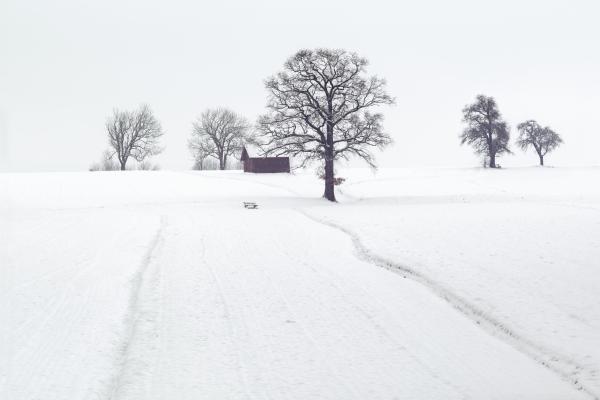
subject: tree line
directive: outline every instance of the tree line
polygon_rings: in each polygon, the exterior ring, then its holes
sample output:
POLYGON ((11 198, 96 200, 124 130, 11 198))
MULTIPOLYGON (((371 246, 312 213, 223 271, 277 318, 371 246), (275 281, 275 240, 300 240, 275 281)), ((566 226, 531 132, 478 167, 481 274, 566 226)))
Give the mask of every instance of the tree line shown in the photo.
MULTIPOLYGON (((496 158, 504 153, 512 153, 509 147, 510 135, 510 128, 499 112, 497 104, 494 98, 483 95, 478 95, 475 102, 466 106, 463 110, 463 122, 467 125, 460 136, 461 144, 468 144, 472 146, 477 154, 485 156, 485 166, 492 168, 497 168, 496 158)), ((519 133, 516 143, 523 151, 533 147, 538 156, 540 165, 544 166, 544 157, 563 143, 562 138, 548 126, 542 127, 539 123, 532 119, 516 125, 519 133)))
MULTIPOLYGON (((385 80, 367 74, 368 59, 344 50, 318 49, 299 51, 285 62, 283 70, 264 81, 268 96, 266 113, 260 116, 255 124, 251 124, 246 118, 226 108, 207 109, 193 122, 188 145, 194 159, 194 168, 201 169, 208 167, 226 169, 233 157, 238 155, 245 144, 254 144, 262 156, 291 156, 303 167, 313 162, 319 162, 324 182, 324 197, 335 202, 334 186, 341 181, 335 177, 334 161, 354 157, 364 160, 371 167, 377 166, 371 150, 384 148, 392 143, 392 137, 383 129, 383 114, 372 111, 381 106, 394 104, 394 99, 387 93, 385 80)), ((158 142, 164 133, 160 124, 146 104, 133 111, 115 110, 105 124, 110 145, 97 169, 127 169, 127 162, 133 158, 142 169, 153 168, 147 159, 163 151, 158 142)), ((510 128, 503 119, 493 98, 479 95, 474 103, 463 108, 463 122, 467 125, 460 137, 461 144, 468 144, 488 159, 487 165, 493 168, 499 167, 495 159, 503 153, 509 153, 510 128)), ((516 144, 524 150, 532 147, 538 153, 540 165, 544 165, 544 156, 562 143, 560 136, 548 127, 543 127, 532 119, 517 125, 520 134, 516 144)))

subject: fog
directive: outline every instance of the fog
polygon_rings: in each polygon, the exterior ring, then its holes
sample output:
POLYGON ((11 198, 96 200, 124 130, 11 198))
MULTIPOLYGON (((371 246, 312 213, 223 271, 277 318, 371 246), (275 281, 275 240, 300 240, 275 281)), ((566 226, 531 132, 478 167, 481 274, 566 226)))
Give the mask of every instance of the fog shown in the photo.
MULTIPOLYGON (((265 111, 266 95, 264 79, 282 69, 284 61, 301 48, 331 47, 353 51, 371 60, 367 72, 386 78, 389 93, 396 98, 396 105, 380 109, 386 116, 385 127, 396 143, 378 156, 379 166, 476 166, 481 164, 470 148, 460 145, 461 109, 481 93, 495 97, 515 137, 517 123, 532 118, 551 127, 564 137, 565 144, 545 159, 548 165, 599 165, 600 127, 600 52, 598 48, 600 6, 595 1, 454 1, 393 2, 385 1, 265 1, 245 2, 123 1, 83 2, 74 0, 30 1, 3 0, 0 5, 0 167, 4 171, 31 171, 84 170, 97 161, 108 144, 104 124, 114 107, 130 109, 147 102, 164 127, 163 153, 154 159, 163 169, 189 169, 193 163, 187 147, 193 121, 207 107, 227 106, 252 121, 265 111)), ((538 159, 533 151, 524 154, 514 146, 515 155, 499 158, 501 166, 535 165, 538 159)))

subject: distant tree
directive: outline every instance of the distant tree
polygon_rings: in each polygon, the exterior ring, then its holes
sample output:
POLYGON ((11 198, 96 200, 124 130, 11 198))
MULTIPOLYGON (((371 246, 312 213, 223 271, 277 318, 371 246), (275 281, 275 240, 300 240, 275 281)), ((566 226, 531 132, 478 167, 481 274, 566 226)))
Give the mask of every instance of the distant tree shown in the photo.
POLYGON ((147 160, 141 161, 143 162, 138 163, 137 168, 138 170, 151 171, 156 171, 160 170, 160 166, 147 160))
POLYGON ((188 146, 194 158, 194 163, 192 168, 195 170, 218 169, 218 167, 213 169, 213 164, 215 164, 215 159, 210 159, 208 155, 213 154, 214 150, 214 143, 206 136, 193 136, 188 142, 188 146))
POLYGON ((111 151, 107 149, 103 153, 101 162, 101 166, 102 170, 107 171, 115 171, 120 169, 120 167, 113 159, 111 151))
POLYGON ((331 201, 335 201, 334 187, 335 183, 334 161, 341 158, 346 159, 351 155, 358 156, 374 168, 374 158, 368 149, 383 148, 392 142, 390 136, 383 132, 383 114, 367 112, 374 106, 392 104, 394 100, 385 92, 385 81, 376 77, 365 77, 365 71, 368 61, 358 55, 341 50, 319 49, 315 50, 300 50, 284 63, 284 71, 266 80, 266 87, 269 92, 268 114, 260 117, 258 122, 259 140, 266 155, 290 155, 301 159, 301 167, 316 159, 324 163, 325 186, 324 197, 331 201))
POLYGON ((195 165, 199 165, 201 170, 205 159, 211 157, 219 161, 219 169, 224 170, 227 166, 227 162, 229 157, 240 152, 244 142, 248 137, 249 125, 246 119, 232 111, 224 108, 213 109, 209 109, 203 112, 201 116, 193 124, 192 136, 188 142, 188 146, 195 160, 195 165))
POLYGON ((194 170, 202 170, 207 169, 205 165, 205 163, 206 157, 202 155, 199 154, 194 157, 194 162, 192 168, 194 170))
POLYGON ((530 147, 533 147, 538 155, 540 164, 542 167, 544 164, 544 156, 555 149, 563 143, 563 141, 561 137, 549 127, 542 127, 534 120, 528 120, 518 125, 519 137, 517 140, 517 145, 524 150, 526 150, 530 147))
POLYGON ((466 106, 463 110, 463 120, 467 125, 460 136, 461 144, 466 143, 474 147, 476 153, 489 157, 489 168, 496 168, 496 157, 503 153, 510 153, 508 146, 510 135, 510 131, 505 121, 503 121, 494 98, 482 95, 478 95, 474 103, 466 106))
POLYGON ((112 171, 119 170, 120 167, 113 159, 111 150, 106 149, 103 153, 100 162, 92 164, 89 169, 91 171, 112 171))
POLYGON ((111 157, 116 157, 119 163, 121 170, 125 170, 127 162, 130 157, 141 163, 151 156, 160 153, 163 149, 158 145, 158 141, 163 134, 161 126, 157 119, 153 115, 148 105, 142 105, 138 110, 132 111, 122 111, 115 109, 112 116, 106 121, 106 128, 108 133, 111 150, 111 157))

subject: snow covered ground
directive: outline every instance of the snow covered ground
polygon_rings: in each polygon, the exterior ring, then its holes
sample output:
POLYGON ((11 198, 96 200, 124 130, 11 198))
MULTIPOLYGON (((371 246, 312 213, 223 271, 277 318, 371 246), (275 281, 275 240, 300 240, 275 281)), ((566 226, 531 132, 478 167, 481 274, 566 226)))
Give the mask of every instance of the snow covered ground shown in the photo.
POLYGON ((312 174, 253 175, 236 172, 135 172, 27 174, 0 174, 0 399, 541 399, 592 399, 600 394, 600 169, 528 168, 511 170, 453 169, 381 170, 376 176, 365 170, 341 171, 347 179, 337 205, 320 200, 321 184, 312 174), (241 201, 258 201, 259 210, 244 210, 241 201))

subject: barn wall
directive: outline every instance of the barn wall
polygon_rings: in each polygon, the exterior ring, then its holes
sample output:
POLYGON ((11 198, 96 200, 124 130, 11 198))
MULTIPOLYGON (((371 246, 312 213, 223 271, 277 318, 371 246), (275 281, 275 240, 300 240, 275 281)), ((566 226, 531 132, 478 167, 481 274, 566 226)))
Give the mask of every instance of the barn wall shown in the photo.
POLYGON ((288 157, 268 157, 264 158, 248 158, 244 163, 244 172, 265 173, 271 173, 290 172, 290 163, 288 157))

